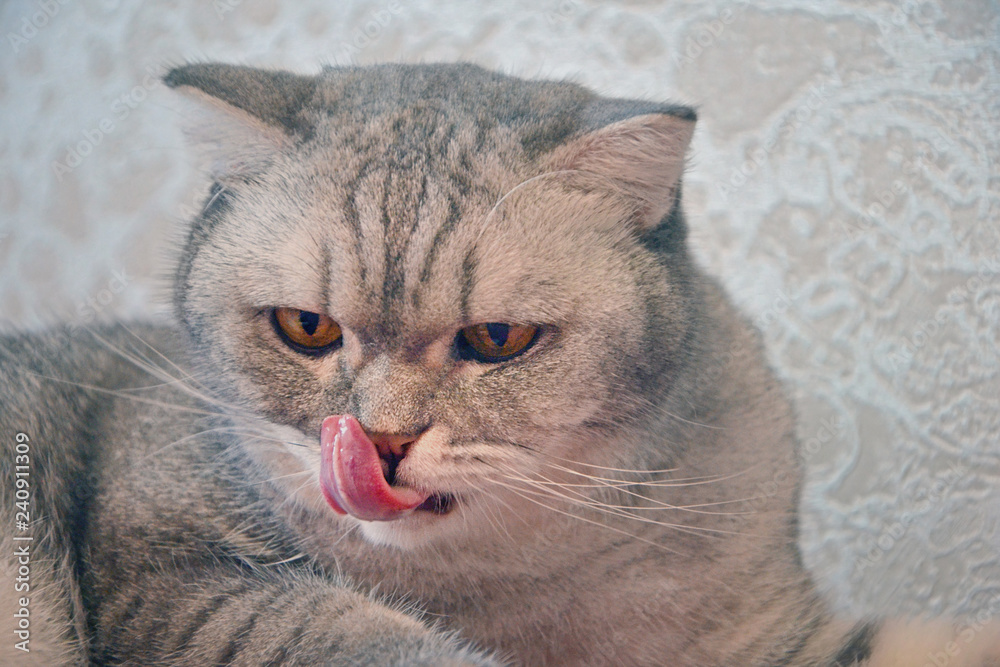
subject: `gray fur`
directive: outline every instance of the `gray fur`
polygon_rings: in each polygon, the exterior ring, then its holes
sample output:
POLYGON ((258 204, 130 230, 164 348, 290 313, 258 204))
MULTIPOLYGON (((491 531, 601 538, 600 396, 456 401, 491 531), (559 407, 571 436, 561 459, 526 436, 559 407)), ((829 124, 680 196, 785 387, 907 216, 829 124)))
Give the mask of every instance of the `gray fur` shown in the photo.
MULTIPOLYGON (((314 78, 207 63, 177 68, 164 81, 192 98, 193 134, 213 158, 213 194, 192 226, 178 264, 174 299, 179 329, 142 327, 0 339, 0 434, 31 437, 35 559, 32 606, 39 664, 410 664, 825 665, 868 660, 880 641, 876 626, 843 624, 826 611, 796 553, 795 509, 799 476, 790 406, 764 361, 758 335, 687 255, 679 180, 695 114, 680 106, 601 98, 572 83, 524 81, 467 65, 331 68, 314 78), (320 422, 332 414, 354 414, 368 431, 421 435, 397 471, 400 482, 458 497, 456 509, 442 517, 420 511, 396 521, 366 523, 333 514, 318 491, 320 422), (462 326, 495 321, 544 324, 539 342, 521 357, 493 366, 456 360, 451 345, 462 326), (322 358, 303 356, 281 342, 266 313, 277 305, 327 313, 345 329, 343 348, 322 358)), ((11 525, 12 458, 0 460, 3 525, 11 525)))

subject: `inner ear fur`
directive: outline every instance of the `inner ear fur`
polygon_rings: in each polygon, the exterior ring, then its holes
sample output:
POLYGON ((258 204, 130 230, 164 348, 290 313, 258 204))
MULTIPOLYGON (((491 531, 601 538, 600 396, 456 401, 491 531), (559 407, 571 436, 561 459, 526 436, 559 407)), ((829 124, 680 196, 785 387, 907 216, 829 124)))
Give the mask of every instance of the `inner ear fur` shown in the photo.
POLYGON ((687 113, 646 113, 617 121, 581 135, 553 151, 547 165, 550 170, 575 172, 576 180, 597 188, 612 189, 632 199, 637 211, 636 221, 643 230, 654 227, 671 211, 679 194, 686 153, 695 127, 694 114, 687 109, 687 113))

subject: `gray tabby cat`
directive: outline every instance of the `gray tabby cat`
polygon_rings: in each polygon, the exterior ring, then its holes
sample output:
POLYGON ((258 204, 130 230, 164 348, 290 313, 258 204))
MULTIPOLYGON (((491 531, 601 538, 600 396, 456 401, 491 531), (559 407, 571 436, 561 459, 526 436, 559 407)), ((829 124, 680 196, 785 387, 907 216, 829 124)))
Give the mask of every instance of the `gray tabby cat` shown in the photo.
POLYGON ((995 627, 842 624, 825 609, 796 552, 797 463, 791 408, 765 363, 757 334, 688 256, 679 182, 696 115, 679 106, 603 98, 570 83, 524 81, 466 65, 334 67, 314 77, 211 63, 176 68, 164 79, 200 109, 193 131, 215 161, 211 196, 189 231, 176 274, 176 328, 137 327, 4 337, 0 342, 3 525, 0 618, 3 661, 32 664, 637 665, 856 665, 984 664, 986 645, 1000 643, 995 627), (30 526, 15 528, 16 499, 30 494, 30 526), (27 544, 31 589, 17 587, 27 544))

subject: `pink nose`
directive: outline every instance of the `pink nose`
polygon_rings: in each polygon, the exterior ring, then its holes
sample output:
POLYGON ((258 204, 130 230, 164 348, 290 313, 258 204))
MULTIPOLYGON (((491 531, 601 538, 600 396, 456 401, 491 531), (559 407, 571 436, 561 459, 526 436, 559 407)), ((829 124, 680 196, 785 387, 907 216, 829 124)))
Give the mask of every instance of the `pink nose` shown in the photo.
POLYGON ((367 436, 377 448, 380 455, 384 458, 392 455, 400 458, 404 457, 409 445, 416 440, 418 436, 365 431, 367 436))

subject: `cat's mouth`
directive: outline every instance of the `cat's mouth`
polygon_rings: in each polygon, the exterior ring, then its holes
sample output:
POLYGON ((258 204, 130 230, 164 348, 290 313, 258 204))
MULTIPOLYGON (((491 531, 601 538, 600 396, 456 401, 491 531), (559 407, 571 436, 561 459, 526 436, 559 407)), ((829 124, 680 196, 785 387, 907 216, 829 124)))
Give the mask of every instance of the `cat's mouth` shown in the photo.
POLYGON ((356 418, 349 415, 327 417, 322 424, 320 484, 324 496, 334 511, 367 521, 392 521, 415 511, 423 511, 441 515, 446 514, 453 509, 456 500, 449 494, 435 494, 422 492, 408 487, 395 485, 398 466, 407 453, 402 446, 381 442, 377 445, 370 439, 356 418))
POLYGON ((417 507, 415 511, 425 511, 440 515, 448 514, 453 508, 456 501, 455 497, 450 494, 445 493, 443 494, 433 494, 417 507))
MULTIPOLYGON (((383 476, 390 487, 396 484, 396 475, 399 465, 407 454, 409 448, 412 443, 398 444, 394 442, 376 441, 375 443, 380 459, 383 476)), ((431 495, 422 503, 416 507, 414 511, 425 511, 440 515, 448 514, 454 505, 455 497, 447 493, 436 493, 431 495)))

